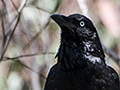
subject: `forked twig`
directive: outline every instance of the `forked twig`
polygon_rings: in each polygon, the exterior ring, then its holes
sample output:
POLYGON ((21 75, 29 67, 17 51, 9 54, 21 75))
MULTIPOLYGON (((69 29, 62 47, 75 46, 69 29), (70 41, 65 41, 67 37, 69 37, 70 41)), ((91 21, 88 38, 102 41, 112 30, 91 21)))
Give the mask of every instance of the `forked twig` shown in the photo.
MULTIPOLYGON (((23 9, 25 7, 27 0, 24 0, 21 5, 20 8, 18 9, 18 15, 17 16, 18 17, 15 26, 13 27, 11 34, 7 42, 2 42, 6 44, 1 48, 4 49, 3 51, 1 50, 1 53, 0 53, 0 62, 1 62, 1 60, 3 59, 3 57, 9 45, 10 42, 12 38, 16 28, 19 22, 20 19, 21 12, 23 9)), ((10 29, 10 28, 9 28, 10 29)), ((9 30, 10 31, 10 30, 9 30)), ((7 35, 7 34, 6 35, 7 35)), ((7 37, 7 36, 6 36, 7 37)))

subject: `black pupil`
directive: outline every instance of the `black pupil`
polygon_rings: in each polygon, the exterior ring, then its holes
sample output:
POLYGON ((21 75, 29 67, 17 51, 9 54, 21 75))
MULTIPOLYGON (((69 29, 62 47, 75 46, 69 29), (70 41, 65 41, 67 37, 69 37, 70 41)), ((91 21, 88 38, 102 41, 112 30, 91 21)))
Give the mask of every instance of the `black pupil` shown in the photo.
POLYGON ((80 25, 83 26, 84 26, 84 22, 80 22, 80 25))

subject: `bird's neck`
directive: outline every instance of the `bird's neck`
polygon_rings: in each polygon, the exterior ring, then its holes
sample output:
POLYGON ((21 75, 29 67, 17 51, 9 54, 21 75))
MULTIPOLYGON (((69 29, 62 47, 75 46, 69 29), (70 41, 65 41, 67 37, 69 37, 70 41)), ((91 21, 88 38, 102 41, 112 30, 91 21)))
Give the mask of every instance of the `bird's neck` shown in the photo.
POLYGON ((71 69, 77 68, 80 67, 78 68, 86 67, 88 62, 92 62, 90 63, 95 64, 95 62, 102 63, 100 62, 104 62, 104 60, 99 57, 101 53, 99 53, 99 50, 97 53, 97 49, 95 52, 95 48, 93 43, 90 44, 89 42, 89 44, 84 42, 83 44, 85 45, 80 44, 83 45, 78 47, 78 45, 77 47, 75 43, 68 41, 65 42, 61 43, 59 50, 56 56, 57 58, 58 56, 58 63, 60 63, 62 68, 70 70, 71 69))
POLYGON ((62 68, 69 70, 76 68, 78 68, 79 66, 79 68, 87 66, 86 65, 86 61, 84 56, 80 48, 78 48, 73 42, 69 42, 68 40, 67 44, 65 41, 65 43, 61 43, 59 50, 56 56, 57 58, 58 56, 58 63, 60 63, 62 68))
POLYGON ((82 42, 83 46, 83 53, 85 54, 83 54, 85 57, 86 58, 90 61, 94 63, 97 62, 101 62, 101 61, 105 62, 104 57, 105 59, 105 57, 101 44, 97 41, 92 42, 94 41, 90 42, 92 41, 85 41, 87 42, 84 41, 82 42), (94 44, 94 42, 95 42, 95 43, 94 44), (97 43, 99 44, 96 44, 97 43))

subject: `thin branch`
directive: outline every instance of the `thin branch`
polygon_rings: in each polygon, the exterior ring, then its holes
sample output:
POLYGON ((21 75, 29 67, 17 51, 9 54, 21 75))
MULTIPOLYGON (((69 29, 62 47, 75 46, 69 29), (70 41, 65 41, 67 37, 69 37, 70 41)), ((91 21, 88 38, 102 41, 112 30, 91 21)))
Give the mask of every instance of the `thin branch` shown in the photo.
POLYGON ((21 52, 25 51, 27 48, 28 47, 29 47, 32 42, 41 34, 42 30, 42 29, 30 39, 24 47, 23 47, 21 52))
MULTIPOLYGON (((28 41, 28 42, 24 47, 21 52, 24 52, 22 51, 27 49, 26 48, 30 46, 30 42, 31 43, 40 35, 44 28, 45 29, 46 29, 50 22, 50 16, 46 24, 41 28, 39 32, 32 37, 31 40, 28 41)), ((53 11, 51 12, 49 12, 43 9, 36 6, 38 8, 41 10, 42 10, 51 14, 56 12, 58 9, 60 5, 60 1, 62 0, 58 0, 56 5, 53 11)))
POLYGON ((41 73, 40 72, 40 76, 45 79, 47 78, 41 73))
POLYGON ((4 47, 4 51, 0 53, 0 63, 1 61, 2 60, 5 53, 11 40, 11 38, 12 38, 16 28, 19 22, 20 18, 21 12, 25 6, 27 1, 28 0, 24 0, 21 5, 19 9, 18 10, 18 14, 17 18, 18 16, 15 26, 14 25, 13 29, 9 38, 5 48, 4 47))
POLYGON ((102 44, 104 50, 106 54, 114 60, 116 61, 114 62, 118 62, 117 63, 120 67, 120 58, 111 50, 107 48, 102 44))
MULTIPOLYGON (((4 50, 7 37, 5 34, 4 21, 2 17, 1 19, 1 24, 2 28, 3 38, 1 49, 0 58, 3 58, 2 54, 4 53, 4 50)), ((4 6, 5 10, 6 10, 6 5, 4 1, 5 0, 1 0, 4 6)))
POLYGON ((21 16, 19 16, 15 25, 15 27, 14 27, 9 39, 8 40, 6 47, 4 49, 3 53, 1 53, 0 58, 0 63, 7 49, 12 37, 13 37, 14 32, 18 24, 20 17, 21 16))
MULTIPOLYGON (((12 60, 11 58, 11 60, 20 64, 31 71, 37 74, 39 74, 39 72, 38 72, 24 64, 22 64, 24 63, 20 61, 22 60, 17 59, 19 60, 12 60)), ((47 78, 42 74, 40 74, 41 77, 45 79, 47 78)))
MULTIPOLYGON (((18 61, 14 60, 12 60, 20 64, 31 71, 32 71, 37 74, 39 74, 39 72, 34 70, 34 69, 31 68, 24 64, 22 64, 24 63, 20 61, 22 60, 16 60, 18 61)), ((46 77, 42 74, 39 75, 43 78, 46 79, 46 77)))
POLYGON ((5 0, 1 0, 4 6, 5 9, 6 5, 4 1, 5 0))
POLYGON ((22 65, 28 69, 34 72, 34 73, 38 73, 26 65, 21 62, 21 60, 17 59, 19 60, 12 60, 22 65))
POLYGON ((30 54, 22 55, 15 57, 5 57, 4 56, 3 61, 10 60, 17 60, 21 58, 28 57, 30 57, 38 55, 51 54, 55 54, 55 52, 37 52, 39 53, 30 54))
MULTIPOLYGON (((1 24, 2 24, 2 33, 3 33, 3 43, 2 43, 2 47, 5 48, 3 46, 5 46, 5 42, 6 42, 6 35, 5 35, 4 21, 3 18, 1 18, 1 24)), ((1 48, 2 49, 2 48, 1 48)), ((1 50, 2 51, 2 50, 1 50)))
POLYGON ((45 12, 50 13, 52 12, 49 11, 44 9, 37 6, 36 7, 36 8, 45 12))
POLYGON ((4 26, 3 18, 1 18, 2 30, 3 35, 3 39, 1 49, 1 54, 0 52, 1 58, 3 57, 2 54, 4 51, 4 49, 7 37, 6 38, 4 26))
POLYGON ((2 28, 3 37, 5 37, 5 33, 4 22, 3 18, 1 18, 1 22, 2 28))
POLYGON ((54 9, 50 14, 52 14, 56 12, 59 8, 61 3, 61 0, 57 0, 57 3, 54 9))
POLYGON ((21 52, 25 51, 27 48, 28 47, 29 47, 31 43, 33 43, 36 38, 39 37, 40 34, 42 33, 43 29, 47 28, 48 24, 49 26, 50 18, 45 25, 44 24, 43 28, 39 29, 41 30, 33 36, 23 48, 21 52))
MULTIPOLYGON (((29 57, 37 55, 41 54, 39 55, 48 54, 56 54, 53 52, 41 52, 43 53, 39 52, 34 54, 21 55, 16 57, 11 57, 13 58, 9 57, 3 57, 5 58, 1 61, 11 60, 20 64, 26 68, 32 71, 37 74, 39 74, 39 72, 33 69, 32 69, 23 63, 20 59, 20 58, 29 57)), ((40 74, 41 77, 45 79, 47 78, 42 74, 40 74)))
MULTIPOLYGON (((32 71, 37 74, 39 74, 39 72, 34 70, 34 69, 31 68, 21 62, 21 60, 16 60, 18 61, 14 60, 12 60, 22 65, 26 68, 30 70, 31 71, 32 71)), ((47 78, 42 74, 40 74, 41 77, 45 79, 47 78)))
POLYGON ((15 62, 20 64, 31 71, 35 72, 33 73, 39 73, 35 71, 26 65, 22 63, 24 62, 20 62, 22 61, 18 59, 17 60, 9 59, 15 62))
MULTIPOLYGON (((33 69, 32 69, 23 63, 20 59, 21 58, 29 57, 38 55, 49 54, 55 54, 55 52, 37 52, 39 53, 30 54, 22 55, 15 57, 4 57, 2 61, 11 60, 16 62, 22 65, 28 69, 34 72, 35 73, 39 74, 39 72, 33 69)), ((40 74, 41 77, 45 79, 47 78, 42 74, 40 74)))
POLYGON ((17 11, 17 8, 13 1, 14 0, 11 0, 11 2, 13 5, 16 11, 17 11))

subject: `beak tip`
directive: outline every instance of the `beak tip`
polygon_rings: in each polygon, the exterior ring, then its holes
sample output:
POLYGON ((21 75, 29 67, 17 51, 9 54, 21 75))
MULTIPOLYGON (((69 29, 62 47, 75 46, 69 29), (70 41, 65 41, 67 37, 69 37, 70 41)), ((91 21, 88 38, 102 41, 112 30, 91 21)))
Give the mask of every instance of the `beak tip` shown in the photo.
POLYGON ((58 18, 62 15, 57 14, 53 14, 52 16, 51 14, 51 17, 53 20, 58 18))
POLYGON ((54 15, 54 14, 50 16, 53 20, 54 15))
MULTIPOLYGON (((65 16, 58 14, 54 14, 50 16, 52 17, 51 18, 61 27, 61 26, 65 26, 67 24, 65 23, 69 23, 64 19, 65 16)), ((67 17, 66 16, 66 18, 67 18, 67 17)))

